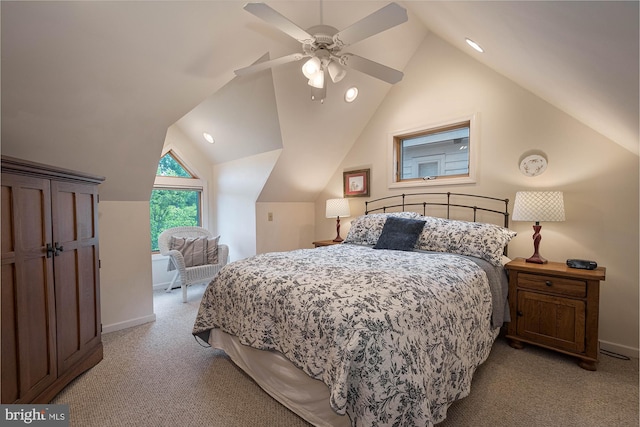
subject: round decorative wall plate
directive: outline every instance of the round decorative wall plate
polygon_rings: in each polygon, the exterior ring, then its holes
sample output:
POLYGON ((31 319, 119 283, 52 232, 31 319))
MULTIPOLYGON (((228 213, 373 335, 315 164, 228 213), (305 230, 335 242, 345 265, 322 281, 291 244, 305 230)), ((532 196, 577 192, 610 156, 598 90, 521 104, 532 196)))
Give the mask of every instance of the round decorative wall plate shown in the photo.
POLYGON ((532 177, 542 174, 546 170, 547 164, 547 160, 542 156, 537 154, 533 154, 526 157, 521 161, 520 166, 520 170, 524 175, 532 177))

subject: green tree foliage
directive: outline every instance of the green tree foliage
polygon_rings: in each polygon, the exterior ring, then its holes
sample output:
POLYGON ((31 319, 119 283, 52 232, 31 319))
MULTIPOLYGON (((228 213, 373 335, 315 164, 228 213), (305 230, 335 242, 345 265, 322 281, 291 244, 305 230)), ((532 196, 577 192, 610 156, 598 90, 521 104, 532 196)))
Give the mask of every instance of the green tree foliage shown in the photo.
MULTIPOLYGON (((179 226, 195 226, 200 225, 200 208, 199 204, 200 198, 199 191, 195 190, 154 189, 151 196, 150 205, 151 239, 151 245, 152 251, 159 251, 157 239, 160 233, 166 229, 179 226)), ((194 178, 176 159, 171 153, 167 153, 159 160, 156 176, 188 178, 194 178)))
POLYGON ((199 191, 191 190, 154 189, 151 196, 150 205, 151 239, 151 243, 152 251, 158 251, 159 249, 157 240, 160 233, 168 228, 183 226, 198 226, 200 216, 199 195, 199 191))
POLYGON ((179 177, 192 178, 192 175, 184 169, 184 168, 169 152, 160 159, 156 175, 158 176, 179 177))

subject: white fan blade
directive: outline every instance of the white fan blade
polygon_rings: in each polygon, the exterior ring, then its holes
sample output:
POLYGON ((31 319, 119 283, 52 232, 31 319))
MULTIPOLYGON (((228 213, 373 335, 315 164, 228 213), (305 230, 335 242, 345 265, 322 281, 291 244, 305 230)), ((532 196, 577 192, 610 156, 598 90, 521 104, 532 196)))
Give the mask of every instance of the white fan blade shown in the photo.
POLYGON ((302 43, 309 43, 313 42, 314 38, 304 30, 299 27, 288 19, 264 3, 247 3, 244 7, 244 9, 255 16, 272 25, 281 31, 299 41, 302 43))
POLYGON ((341 58, 346 66, 354 69, 394 85, 403 79, 403 73, 399 71, 381 64, 353 54, 348 53, 343 55, 341 58))
POLYGON ((299 53, 295 53, 289 55, 271 60, 266 61, 257 63, 250 66, 239 69, 234 71, 237 76, 241 76, 253 73, 260 71, 279 65, 299 60, 305 57, 306 55, 299 53))
POLYGON ((391 3, 334 35, 332 40, 340 47, 344 47, 362 40, 381 32, 408 21, 407 10, 395 3, 391 3))

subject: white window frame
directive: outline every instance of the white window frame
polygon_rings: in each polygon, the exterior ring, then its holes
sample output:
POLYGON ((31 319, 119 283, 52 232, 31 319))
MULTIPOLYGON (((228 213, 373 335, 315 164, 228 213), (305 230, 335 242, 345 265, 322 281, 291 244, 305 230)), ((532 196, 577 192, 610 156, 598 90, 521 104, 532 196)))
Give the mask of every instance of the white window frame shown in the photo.
POLYGON ((388 136, 387 164, 388 166, 388 189, 411 188, 420 188, 445 185, 466 184, 474 184, 477 182, 478 162, 478 154, 480 150, 480 141, 476 114, 470 114, 465 116, 461 116, 435 123, 428 124, 408 129, 403 129, 391 132, 388 136), (458 176, 452 177, 440 176, 435 179, 429 179, 406 181, 396 181, 398 164, 397 151, 395 148, 395 138, 399 136, 433 130, 458 124, 469 121, 469 168, 467 176, 458 176))
MULTIPOLYGON (((175 148, 171 146, 167 146, 163 150, 160 158, 164 157, 168 152, 172 153, 178 162, 186 168, 188 172, 194 176, 194 178, 170 177, 156 176, 152 190, 159 189, 179 190, 180 189, 201 191, 201 227, 208 229, 208 200, 207 181, 200 178, 202 175, 189 162, 185 160, 183 155, 175 148)), ((161 258, 165 258, 157 252, 152 252, 152 259, 161 258)))

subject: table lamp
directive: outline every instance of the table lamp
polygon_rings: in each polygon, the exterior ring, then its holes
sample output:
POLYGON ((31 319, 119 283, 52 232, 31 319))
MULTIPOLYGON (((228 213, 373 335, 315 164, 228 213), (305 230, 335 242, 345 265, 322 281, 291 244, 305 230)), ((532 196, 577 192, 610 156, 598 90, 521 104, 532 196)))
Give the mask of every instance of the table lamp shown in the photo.
POLYGON ((328 199, 326 202, 326 218, 337 218, 337 235, 333 242, 339 242, 343 241, 340 235, 340 217, 346 217, 350 216, 349 200, 342 198, 340 199, 328 199))
POLYGON ((540 231, 542 227, 539 222, 552 221, 565 221, 565 216, 563 194, 561 191, 521 191, 516 193, 512 220, 517 221, 535 221, 533 238, 534 244, 534 254, 525 262, 543 264, 548 261, 539 254, 539 246, 541 238, 540 231))

